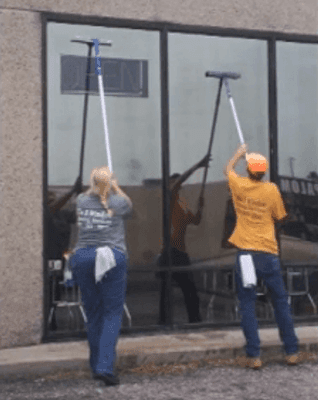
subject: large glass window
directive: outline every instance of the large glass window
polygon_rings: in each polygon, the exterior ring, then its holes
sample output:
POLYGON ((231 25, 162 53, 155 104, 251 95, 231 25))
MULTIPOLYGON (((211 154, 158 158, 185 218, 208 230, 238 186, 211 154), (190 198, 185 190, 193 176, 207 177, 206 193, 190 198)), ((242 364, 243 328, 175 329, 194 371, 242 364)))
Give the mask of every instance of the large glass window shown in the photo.
POLYGON ((293 311, 297 315, 311 315, 315 310, 318 298, 317 289, 318 272, 316 267, 318 254, 318 161, 317 157, 318 145, 317 89, 318 77, 318 46, 313 44, 277 42, 277 92, 278 114, 278 147, 279 183, 289 214, 289 219, 285 225, 281 237, 281 258, 286 265, 291 261, 300 268, 296 269, 290 268, 286 270, 286 281, 288 289, 296 294, 293 311), (306 294, 302 297, 298 294, 302 291, 306 294))
POLYGON ((284 238, 284 257, 298 259, 316 258, 318 252, 313 248, 305 250, 306 241, 318 242, 318 160, 317 156, 318 148, 318 118, 317 114, 318 98, 317 84, 318 80, 318 46, 314 44, 306 44, 277 42, 277 80, 278 102, 278 144, 280 185, 290 212, 290 220, 285 228, 285 233, 290 237, 297 237, 300 241, 284 238), (294 247, 299 247, 298 252, 294 247))
MULTIPOLYGON (((114 170, 121 185, 142 185, 145 179, 159 178, 161 170, 160 157, 160 126, 159 33, 128 29, 122 29, 86 26, 78 26, 55 23, 49 23, 48 28, 48 109, 48 177, 49 185, 71 185, 78 173, 82 126, 84 96, 79 91, 69 95, 61 93, 61 79, 67 80, 68 76, 61 76, 62 55, 82 56, 84 60, 87 55, 87 46, 70 41, 78 36, 85 38, 96 38, 113 41, 111 47, 100 47, 102 58, 109 58, 113 61, 111 72, 106 68, 103 78, 111 89, 117 83, 110 80, 106 73, 116 75, 122 74, 122 80, 127 73, 127 79, 136 80, 140 75, 132 76, 127 61, 132 60, 146 60, 148 65, 147 85, 148 89, 148 97, 134 97, 116 94, 106 96, 106 106, 114 170), (120 59, 127 62, 119 66, 115 65, 114 59, 120 59)), ((87 129, 87 141, 85 149, 84 182, 88 182, 90 172, 93 166, 107 163, 101 106, 98 91, 93 91, 89 99, 87 129)), ((69 80, 77 79, 69 72, 69 80)), ((85 74, 80 74, 79 79, 85 80, 85 74)), ((94 68, 90 71, 94 77, 94 68)))
MULTIPOLYGON (((75 39, 91 39, 98 38, 100 42, 112 40, 112 47, 100 46, 105 94, 106 109, 114 174, 123 190, 132 198, 134 210, 132 218, 127 221, 127 241, 129 256, 129 278, 126 304, 134 326, 157 322, 158 306, 158 282, 153 271, 149 267, 149 272, 135 273, 138 268, 152 265, 156 256, 160 251, 162 231, 161 168, 161 125, 159 33, 154 31, 144 31, 135 29, 102 27, 56 23, 49 23, 47 28, 48 133, 48 183, 50 208, 69 192, 79 174, 81 144, 83 121, 85 77, 88 51, 88 45, 71 42, 75 39)), ((107 164, 106 148, 101 107, 93 58, 91 67, 90 92, 87 111, 87 127, 84 158, 83 183, 87 187, 91 170, 95 167, 107 164)), ((77 232, 74 218, 75 197, 73 196, 54 214, 54 218, 48 217, 52 224, 59 228, 55 233, 49 228, 48 259, 60 259, 64 251, 75 246, 77 232), (63 244, 56 239, 64 235, 63 244), (55 252, 51 249, 55 246, 55 252)), ((124 317, 124 326, 129 323, 127 311, 124 317)), ((57 329, 62 327, 57 320, 57 329)), ((94 47, 91 54, 94 58, 95 52, 94 47)), ((60 299, 63 294, 56 293, 60 299)), ((64 279, 60 273, 59 280, 64 279)))
POLYGON ((317 131, 318 129, 318 117, 317 113, 318 95, 317 87, 318 77, 318 46, 315 44, 306 44, 277 42, 277 82, 278 104, 278 124, 279 174, 286 176, 294 176, 298 178, 307 178, 311 172, 318 172, 318 161, 317 157, 318 143, 317 131))
MULTIPOLYGON (((84 330, 84 315, 79 306, 72 316, 69 307, 56 307, 57 302, 80 303, 79 293, 63 286, 66 251, 74 247, 77 239, 75 197, 70 192, 79 174, 84 114, 87 118, 83 171, 84 191, 88 186, 90 173, 93 167, 108 164, 101 107, 94 61, 95 51, 92 47, 89 97, 85 90, 88 46, 71 41, 97 38, 102 42, 112 40, 112 47, 101 46, 102 69, 113 169, 120 185, 134 202, 134 213, 126 224, 129 265, 129 275, 123 327, 163 324, 168 323, 166 275, 153 270, 168 263, 162 237, 161 102, 161 75, 161 70, 160 37, 164 32, 137 29, 68 24, 51 22, 47 24, 48 192, 46 210, 48 275, 49 279, 49 330, 84 330), (77 326, 71 325, 75 315, 77 326), (85 113, 85 97, 88 105, 85 113)), ((219 81, 205 76, 207 71, 235 72, 241 75, 241 79, 229 81, 238 117, 249 152, 260 152, 269 159, 268 87, 268 52, 266 40, 232 38, 170 32, 168 36, 168 80, 170 173, 175 176, 169 180, 169 189, 207 154, 219 81)), ((171 196, 170 210, 172 261, 173 323, 239 321, 240 317, 236 295, 234 274, 235 250, 226 244, 234 226, 235 216, 223 170, 239 144, 239 139, 231 108, 223 85, 211 156, 204 193, 204 208, 200 219, 197 202, 201 193, 204 168, 197 168, 186 178, 176 196, 171 196)), ((282 260, 300 263, 317 261, 318 224, 317 97, 317 45, 277 42, 278 146, 279 184, 291 217, 281 237, 282 260)), ((317 273, 309 268, 297 270, 286 266, 284 273, 288 290, 297 300, 293 311, 308 315, 297 292, 306 289, 307 303, 315 310, 317 273)), ((261 285, 258 299, 266 300, 257 303, 257 315, 261 318, 273 318, 272 309, 261 285)), ((236 169, 240 175, 246 176, 245 164, 242 160, 236 169)))
MULTIPOLYGON (((215 37, 198 35, 171 33, 169 37, 168 55, 169 65, 170 145, 171 173, 183 173, 200 161, 207 154, 219 79, 204 77, 207 71, 235 72, 241 74, 241 79, 229 81, 231 90, 244 137, 250 152, 260 152, 269 157, 268 122, 268 100, 267 45, 266 41, 215 37)), ((233 266, 234 262, 233 250, 223 250, 225 221, 229 224, 233 222, 233 214, 227 215, 230 210, 228 189, 222 170, 240 143, 230 105, 223 85, 221 100, 212 149, 212 160, 208 171, 206 188, 204 194, 204 207, 201 221, 198 226, 191 222, 187 229, 183 229, 184 241, 172 241, 172 245, 188 254, 193 267, 188 276, 178 277, 182 290, 176 291, 175 310, 174 314, 177 322, 195 321, 198 314, 197 297, 199 297, 201 320, 232 319, 235 312, 234 298, 215 297, 216 304, 210 302, 216 288, 233 290, 233 278, 230 270, 214 274, 211 270, 205 273, 198 268, 203 259, 207 267, 222 263, 233 266), (212 308, 215 312, 211 319, 212 308), (185 306, 188 302, 188 314, 185 306)), ((195 216, 198 209, 198 201, 204 169, 197 170, 185 181, 179 194, 183 204, 187 204, 195 216)), ((244 163, 240 162, 237 171, 243 175, 246 174, 244 163)))

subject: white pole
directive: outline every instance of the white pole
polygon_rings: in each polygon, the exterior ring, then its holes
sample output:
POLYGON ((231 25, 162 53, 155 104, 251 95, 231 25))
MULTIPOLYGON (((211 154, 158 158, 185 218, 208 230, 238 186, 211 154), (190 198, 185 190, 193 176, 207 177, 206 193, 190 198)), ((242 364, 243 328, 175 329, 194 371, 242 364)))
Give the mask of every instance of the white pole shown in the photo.
POLYGON ((113 171, 110 147, 109 134, 107 123, 106 107, 105 100, 103 81, 101 71, 101 60, 99 50, 99 43, 98 39, 93 39, 93 40, 95 47, 95 72, 98 76, 99 91, 100 97, 101 107, 103 119, 104 132, 105 136, 106 152, 107 154, 108 166, 111 172, 113 171))
POLYGON ((106 108, 103 83, 102 75, 98 75, 99 90, 100 94, 101 106, 103 117, 103 121, 105 137, 106 150, 107 154, 108 165, 111 172, 113 171, 110 147, 109 134, 107 122, 106 108))
POLYGON ((242 131, 240 125, 237 115, 233 99, 229 88, 229 84, 227 79, 225 79, 224 82, 225 83, 227 96, 229 100, 231 107, 237 130, 239 137, 239 139, 242 146, 245 143, 244 140, 242 131))

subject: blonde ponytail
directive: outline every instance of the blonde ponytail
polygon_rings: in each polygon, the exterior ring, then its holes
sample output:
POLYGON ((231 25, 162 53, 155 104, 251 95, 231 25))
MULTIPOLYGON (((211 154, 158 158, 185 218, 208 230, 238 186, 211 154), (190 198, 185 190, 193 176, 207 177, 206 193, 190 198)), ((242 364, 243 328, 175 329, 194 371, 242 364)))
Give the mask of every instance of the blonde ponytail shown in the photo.
POLYGON ((90 186, 86 194, 90 195, 94 194, 98 196, 103 206, 106 210, 109 215, 112 216, 114 211, 108 208, 108 198, 112 188, 112 173, 106 165, 101 167, 97 167, 92 170, 90 177, 90 186))

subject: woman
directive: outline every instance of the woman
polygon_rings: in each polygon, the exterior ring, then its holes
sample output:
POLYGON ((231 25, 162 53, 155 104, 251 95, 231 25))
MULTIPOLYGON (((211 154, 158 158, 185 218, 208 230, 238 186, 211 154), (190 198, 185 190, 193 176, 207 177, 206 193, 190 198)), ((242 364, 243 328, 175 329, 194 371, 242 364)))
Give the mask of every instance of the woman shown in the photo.
POLYGON ((82 299, 87 318, 87 334, 90 350, 90 365, 94 379, 102 380, 106 385, 119 385, 119 380, 114 371, 116 352, 116 346, 120 329, 126 290, 126 248, 124 223, 123 218, 131 212, 132 208, 131 199, 120 189, 107 166, 93 169, 91 176, 90 187, 88 191, 78 196, 77 201, 77 212, 79 232, 78 241, 74 250, 75 253, 69 261, 73 271, 73 276, 81 291, 82 299))

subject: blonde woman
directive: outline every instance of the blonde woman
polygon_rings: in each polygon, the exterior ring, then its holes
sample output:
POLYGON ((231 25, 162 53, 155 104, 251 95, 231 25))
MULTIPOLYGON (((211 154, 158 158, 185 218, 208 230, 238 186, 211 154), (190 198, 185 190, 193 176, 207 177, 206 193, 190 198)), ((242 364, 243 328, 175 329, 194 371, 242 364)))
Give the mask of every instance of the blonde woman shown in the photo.
POLYGON ((127 255, 124 223, 124 219, 132 210, 132 203, 128 196, 121 190, 108 167, 93 168, 90 181, 90 187, 88 191, 79 195, 77 199, 77 211, 79 234, 77 243, 70 261, 73 272, 73 276, 81 291, 83 304, 87 317, 87 334, 90 350, 90 362, 93 378, 101 380, 107 385, 119 385, 119 380, 114 371, 116 352, 116 346, 120 329, 126 290, 126 253, 127 255))

